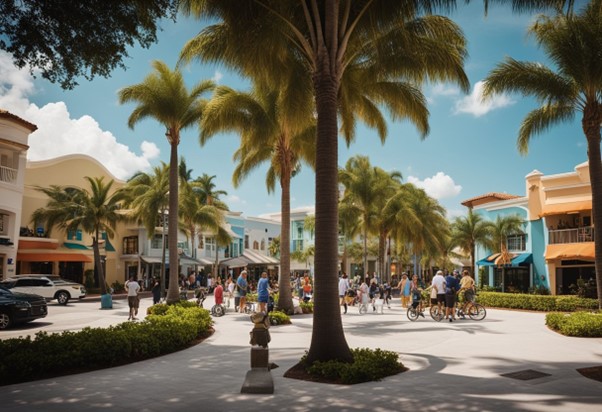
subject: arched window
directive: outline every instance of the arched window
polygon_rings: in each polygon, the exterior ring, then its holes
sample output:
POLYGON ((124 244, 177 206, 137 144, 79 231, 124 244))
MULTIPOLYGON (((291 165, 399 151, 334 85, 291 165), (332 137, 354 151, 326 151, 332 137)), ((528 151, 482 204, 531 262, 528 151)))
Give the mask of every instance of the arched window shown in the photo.
POLYGON ((261 241, 261 250, 264 251, 265 249, 265 241, 263 238, 261 241))
POLYGON ((259 248, 259 243, 257 241, 253 241, 253 248, 254 250, 258 250, 259 248))

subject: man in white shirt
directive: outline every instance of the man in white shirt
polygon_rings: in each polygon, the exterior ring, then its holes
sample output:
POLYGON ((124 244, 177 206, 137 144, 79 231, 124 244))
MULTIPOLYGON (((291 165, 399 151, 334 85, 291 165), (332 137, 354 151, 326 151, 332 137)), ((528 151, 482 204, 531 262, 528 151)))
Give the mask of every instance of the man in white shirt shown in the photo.
POLYGON ((128 320, 138 320, 136 316, 137 316, 139 307, 139 302, 138 293, 140 289, 140 286, 133 276, 131 276, 124 286, 127 291, 129 310, 130 308, 128 320))
POLYGON ((347 292, 350 286, 348 281, 347 276, 344 272, 339 280, 338 289, 339 289, 340 305, 344 306, 344 314, 348 313, 347 312, 347 304, 345 298, 347 292))
POLYGON ((446 284, 445 279, 441 270, 438 270, 432 280, 432 288, 436 291, 437 295, 437 304, 439 309, 439 313, 441 313, 441 306, 444 301, 445 303, 445 291, 446 293, 445 284, 446 284))

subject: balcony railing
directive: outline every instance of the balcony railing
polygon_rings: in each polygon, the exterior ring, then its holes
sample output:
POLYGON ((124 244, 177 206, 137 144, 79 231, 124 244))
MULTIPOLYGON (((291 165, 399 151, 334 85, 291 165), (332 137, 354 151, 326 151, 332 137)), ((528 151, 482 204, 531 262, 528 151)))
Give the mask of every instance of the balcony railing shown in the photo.
POLYGON ((15 183, 17 179, 17 173, 18 171, 19 170, 4 166, 0 166, 0 180, 1 182, 10 183, 15 183))
POLYGON ((573 228, 569 229, 549 230, 549 244, 572 243, 592 242, 594 237, 594 226, 585 226, 587 227, 573 228))

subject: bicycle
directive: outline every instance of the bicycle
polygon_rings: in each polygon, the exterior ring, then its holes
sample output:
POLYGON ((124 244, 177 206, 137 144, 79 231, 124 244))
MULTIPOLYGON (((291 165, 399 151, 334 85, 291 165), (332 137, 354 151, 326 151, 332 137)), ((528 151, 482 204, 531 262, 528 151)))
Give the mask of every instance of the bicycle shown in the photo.
POLYGON ((417 320, 419 316, 420 316, 424 317, 424 313, 425 309, 424 305, 425 303, 422 299, 418 305, 416 305, 413 303, 408 307, 407 312, 407 316, 409 320, 413 322, 417 320))
POLYGON ((444 317, 445 308, 444 307, 438 308, 440 307, 436 304, 432 305, 431 305, 429 312, 432 319, 438 322, 440 322, 444 317))
POLYGON ((486 315, 486 310, 484 306, 480 304, 473 302, 468 302, 466 306, 466 313, 461 309, 457 309, 457 314, 463 316, 468 315, 471 320, 479 321, 485 319, 486 315))

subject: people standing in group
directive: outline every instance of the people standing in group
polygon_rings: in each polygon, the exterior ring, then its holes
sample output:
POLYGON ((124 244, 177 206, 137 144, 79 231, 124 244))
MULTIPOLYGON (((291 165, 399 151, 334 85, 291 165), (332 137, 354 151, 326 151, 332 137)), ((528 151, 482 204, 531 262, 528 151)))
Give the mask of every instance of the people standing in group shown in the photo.
POLYGON ((125 290, 126 288, 128 298, 129 314, 128 320, 138 320, 136 316, 138 315, 139 303, 138 293, 140 290, 140 284, 136 281, 134 276, 131 276, 125 285, 125 290))
POLYGON ((456 294, 459 290, 459 283, 455 276, 453 274, 448 274, 445 278, 446 291, 445 298, 446 314, 445 318, 452 322, 455 320, 455 312, 456 294))
POLYGON ((407 308, 409 303, 410 297, 410 283, 411 283, 406 272, 403 272, 402 275, 400 282, 398 284, 397 288, 400 290, 401 302, 403 308, 407 308))
POLYGON ((305 275, 302 288, 303 296, 303 300, 307 302, 311 299, 312 295, 312 290, 313 290, 311 285, 309 276, 305 275))
POLYGON ((302 287, 302 283, 300 275, 297 273, 295 273, 294 282, 294 289, 299 299, 302 299, 303 295, 302 287))
POLYGON ((236 290, 240 298, 238 309, 239 309, 240 313, 244 313, 246 305, 246 297, 248 289, 247 275, 247 271, 243 270, 237 279, 236 284, 236 290))
POLYGON ((422 308, 422 291, 418 282, 418 276, 414 274, 410 283, 410 292, 412 299, 412 307, 419 312, 417 313, 424 318, 425 317, 422 308))
POLYGON ((339 279, 338 290, 339 290, 340 306, 344 306, 344 314, 348 313, 347 312, 347 305, 345 297, 350 287, 349 282, 345 273, 343 273, 341 278, 339 279))
POLYGON ((432 287, 436 292, 436 302, 440 313, 442 313, 442 306, 445 302, 446 291, 445 284, 446 286, 445 279, 443 276, 443 272, 440 270, 438 270, 433 278, 431 283, 432 287))
POLYGON ((153 298, 153 305, 157 304, 160 302, 161 296, 161 288, 159 279, 154 278, 152 288, 151 290, 153 298))
POLYGON ((257 285, 257 299, 259 308, 259 312, 267 313, 267 302, 268 304, 270 290, 268 277, 266 271, 262 272, 262 273, 257 285))
POLYGON ((469 274, 468 270, 463 270, 462 277, 460 281, 460 291, 464 291, 464 303, 460 312, 460 314, 464 319, 465 315, 465 310, 468 304, 473 302, 475 297, 475 282, 473 278, 469 274))

